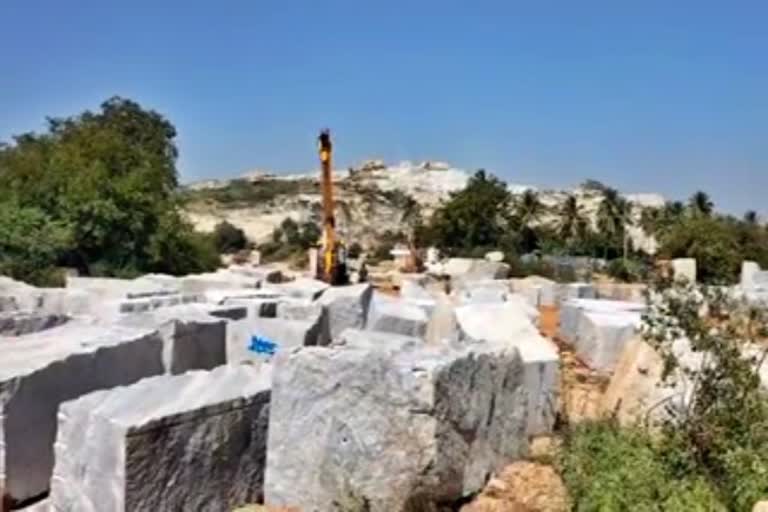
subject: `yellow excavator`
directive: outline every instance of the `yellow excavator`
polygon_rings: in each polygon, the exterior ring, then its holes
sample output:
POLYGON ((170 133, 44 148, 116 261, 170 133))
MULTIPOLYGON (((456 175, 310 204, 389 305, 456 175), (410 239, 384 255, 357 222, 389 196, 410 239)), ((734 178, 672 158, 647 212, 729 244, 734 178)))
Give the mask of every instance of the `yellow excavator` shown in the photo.
POLYGON ((346 261, 346 251, 342 242, 337 239, 335 216, 335 207, 333 193, 332 164, 332 147, 330 130, 322 130, 318 138, 318 146, 321 165, 321 181, 323 216, 322 240, 316 273, 317 278, 334 285, 348 284, 349 280, 346 261))

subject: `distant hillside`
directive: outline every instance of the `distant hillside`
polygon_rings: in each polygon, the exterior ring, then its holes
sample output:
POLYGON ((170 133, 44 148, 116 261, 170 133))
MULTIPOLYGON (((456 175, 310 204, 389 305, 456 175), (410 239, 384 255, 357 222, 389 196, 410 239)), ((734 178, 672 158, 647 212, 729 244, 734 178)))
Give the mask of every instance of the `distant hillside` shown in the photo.
MULTIPOLYGON (((378 237, 386 231, 396 232, 403 230, 403 206, 412 199, 418 203, 424 218, 428 218, 437 206, 453 192, 463 188, 469 178, 468 172, 440 162, 427 162, 420 164, 405 162, 395 165, 387 165, 380 161, 370 161, 350 170, 338 172, 334 185, 337 201, 337 221, 340 232, 348 240, 355 240, 366 246, 375 245, 378 237)), ((229 180, 210 180, 193 183, 185 186, 186 214, 199 230, 211 231, 217 223, 225 220, 243 229, 249 239, 258 242, 267 240, 274 229, 287 217, 297 221, 320 222, 321 204, 319 173, 285 176, 260 172, 254 172, 229 180)), ((595 188, 579 188, 571 190, 538 190, 541 201, 551 213, 569 194, 574 194, 588 216, 593 219, 601 199, 601 192, 595 188)), ((656 194, 625 194, 626 198, 641 207, 657 207, 664 204, 664 198, 656 194)), ((655 241, 648 239, 639 228, 630 231, 634 244, 650 252, 655 252, 655 241)), ((507 186, 513 195, 519 195, 533 187, 511 184, 507 186)), ((542 222, 551 222, 554 217, 552 213, 543 217, 542 222)))

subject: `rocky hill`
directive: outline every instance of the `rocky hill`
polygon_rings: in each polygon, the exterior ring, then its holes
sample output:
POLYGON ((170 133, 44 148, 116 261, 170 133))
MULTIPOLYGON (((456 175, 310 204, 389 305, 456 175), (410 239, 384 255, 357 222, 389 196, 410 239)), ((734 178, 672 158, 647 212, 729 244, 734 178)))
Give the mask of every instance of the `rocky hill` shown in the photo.
MULTIPOLYGON (((427 162, 415 164, 406 161, 392 166, 380 161, 368 161, 357 167, 338 172, 334 184, 337 203, 337 221, 340 232, 347 240, 356 240, 365 246, 373 245, 381 234, 387 231, 398 232, 404 229, 403 216, 407 205, 415 199, 424 218, 428 218, 437 206, 452 192, 463 189, 471 173, 442 162, 427 162)), ((298 222, 320 222, 321 204, 319 173, 292 175, 281 175, 262 172, 251 172, 231 180, 208 180, 187 185, 185 191, 187 216, 200 231, 211 231, 218 222, 225 220, 243 229, 249 239, 260 242, 269 238, 274 228, 289 217, 298 222)), ((570 194, 574 194, 588 216, 594 220, 601 198, 600 192, 596 189, 579 187, 571 190, 538 190, 540 200, 551 212, 570 194)), ((625 194, 626 198, 641 207, 657 207, 663 205, 664 198, 656 194, 625 194)), ((652 253, 655 249, 655 242, 646 238, 638 227, 630 231, 634 244, 652 253)), ((509 190, 515 197, 534 187, 515 184, 508 184, 509 190)), ((542 222, 550 222, 554 217, 550 214, 543 217, 542 222)))

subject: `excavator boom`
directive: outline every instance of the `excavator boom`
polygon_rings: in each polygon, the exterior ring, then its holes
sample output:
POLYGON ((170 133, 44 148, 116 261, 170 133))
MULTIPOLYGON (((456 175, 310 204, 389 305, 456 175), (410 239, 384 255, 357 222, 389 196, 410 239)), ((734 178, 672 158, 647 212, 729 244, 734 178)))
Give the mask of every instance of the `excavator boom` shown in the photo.
POLYGON ((318 147, 321 164, 321 182, 323 217, 323 236, 321 254, 318 271, 318 277, 331 284, 346 284, 347 276, 343 245, 339 243, 336 237, 335 206, 333 194, 332 155, 332 145, 329 130, 322 130, 318 138, 318 147))

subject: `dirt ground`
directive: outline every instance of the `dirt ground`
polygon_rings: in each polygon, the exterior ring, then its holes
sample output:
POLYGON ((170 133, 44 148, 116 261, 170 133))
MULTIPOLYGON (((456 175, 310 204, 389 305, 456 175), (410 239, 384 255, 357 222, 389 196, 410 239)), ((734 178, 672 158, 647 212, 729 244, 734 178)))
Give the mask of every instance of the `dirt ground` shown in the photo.
POLYGON ((555 342, 560 353, 561 365, 560 411, 561 419, 568 422, 576 422, 586 419, 593 419, 598 417, 600 400, 608 384, 608 379, 599 375, 582 362, 570 346, 558 338, 559 322, 559 309, 555 307, 540 307, 540 328, 541 333, 555 342))

